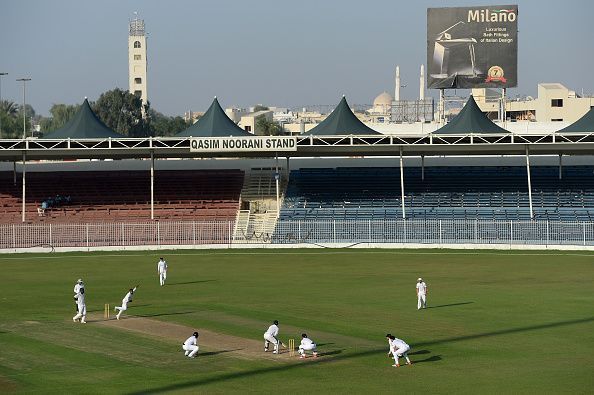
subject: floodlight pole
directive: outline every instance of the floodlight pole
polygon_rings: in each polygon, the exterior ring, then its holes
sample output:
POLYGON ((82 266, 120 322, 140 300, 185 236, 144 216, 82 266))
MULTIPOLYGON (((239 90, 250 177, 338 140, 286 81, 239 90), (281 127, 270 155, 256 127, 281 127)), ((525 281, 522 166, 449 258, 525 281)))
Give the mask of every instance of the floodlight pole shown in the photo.
POLYGON ((275 175, 276 195, 277 212, 277 216, 279 215, 280 211, 280 206, 279 185, 279 181, 278 162, 278 152, 276 152, 275 157, 275 175))
POLYGON ((151 205, 151 220, 154 220, 154 152, 155 151, 151 150, 150 155, 151 164, 150 167, 150 185, 151 205))
MULTIPOLYGON (((2 76, 8 75, 8 73, 4 72, 0 72, 0 105, 2 105, 1 85, 2 76)), ((2 137, 2 118, 0 115, 0 140, 2 137)))
POLYGON ((402 212, 402 218, 406 220, 405 211, 405 202, 404 197, 405 199, 404 188, 404 184, 403 163, 403 150, 401 146, 400 149, 400 180, 401 192, 402 212))
POLYGON ((22 222, 24 223, 26 218, 25 214, 26 206, 25 202, 26 194, 25 196, 26 190, 26 155, 25 151, 23 151, 22 158, 23 165, 22 172, 22 222))
POLYGON ((526 145, 526 165, 527 169, 528 189, 529 201, 530 215, 531 219, 534 219, 533 205, 532 200, 531 176, 530 168, 529 147, 530 146, 526 145))
POLYGON ((27 138, 26 137, 26 83, 27 81, 31 81, 31 78, 20 78, 15 81, 19 81, 23 82, 23 109, 22 107, 23 115, 23 139, 27 138))

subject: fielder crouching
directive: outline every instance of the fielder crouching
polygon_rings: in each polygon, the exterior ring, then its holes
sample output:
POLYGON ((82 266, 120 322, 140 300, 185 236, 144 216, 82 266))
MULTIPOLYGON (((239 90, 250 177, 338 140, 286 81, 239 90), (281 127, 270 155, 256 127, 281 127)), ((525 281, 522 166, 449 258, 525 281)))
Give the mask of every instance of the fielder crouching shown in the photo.
POLYGON ((313 357, 318 357, 317 349, 316 345, 312 340, 308 338, 307 334, 303 333, 301 343, 299 347, 300 358, 303 359, 303 358, 307 358, 306 352, 304 351, 312 351, 313 357))
POLYGON ((412 363, 408 356, 407 352, 410 350, 410 346, 402 340, 397 338, 391 334, 387 334, 386 337, 388 341, 389 347, 388 356, 392 354, 395 363, 391 366, 396 367, 400 366, 399 362, 399 358, 404 357, 407 365, 411 365, 412 363))
POLYGON ((273 354, 278 354, 279 342, 277 338, 279 331, 278 323, 279 324, 278 320, 274 320, 273 324, 270 326, 264 334, 264 351, 267 352, 269 348, 269 344, 271 343, 274 345, 274 349, 273 354))
POLYGON ((185 352, 185 356, 189 357, 190 358, 195 358, 196 353, 199 351, 199 347, 197 344, 197 339, 199 335, 198 332, 194 332, 192 336, 191 336, 183 343, 182 348, 185 352))

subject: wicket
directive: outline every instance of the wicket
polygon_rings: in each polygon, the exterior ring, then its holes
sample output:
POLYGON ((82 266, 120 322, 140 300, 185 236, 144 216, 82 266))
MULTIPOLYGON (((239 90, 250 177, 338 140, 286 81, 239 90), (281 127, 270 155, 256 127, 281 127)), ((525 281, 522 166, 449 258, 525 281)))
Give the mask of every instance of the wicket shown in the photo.
POLYGON ((110 305, 106 303, 104 306, 104 319, 109 319, 110 317, 110 305))
POLYGON ((295 356, 295 340, 291 338, 291 339, 288 340, 288 342, 289 356, 295 356))

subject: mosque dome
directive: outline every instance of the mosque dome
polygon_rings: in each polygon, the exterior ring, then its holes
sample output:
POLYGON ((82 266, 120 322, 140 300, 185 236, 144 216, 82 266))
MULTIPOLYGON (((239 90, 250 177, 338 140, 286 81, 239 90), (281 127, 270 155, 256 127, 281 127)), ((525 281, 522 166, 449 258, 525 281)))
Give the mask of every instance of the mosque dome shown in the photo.
POLYGON ((388 93, 384 91, 384 92, 379 95, 374 99, 373 104, 374 107, 389 106, 391 106, 393 99, 393 97, 388 93))

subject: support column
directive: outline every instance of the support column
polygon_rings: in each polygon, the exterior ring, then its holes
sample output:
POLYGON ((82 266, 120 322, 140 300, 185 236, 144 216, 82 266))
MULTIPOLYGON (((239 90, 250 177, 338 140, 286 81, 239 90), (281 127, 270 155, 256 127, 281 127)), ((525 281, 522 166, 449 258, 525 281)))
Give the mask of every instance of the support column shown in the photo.
POLYGON ((16 172, 16 161, 14 161, 13 164, 13 185, 16 186, 16 177, 17 179, 16 172))
POLYGON ((150 157, 151 161, 150 170, 150 200, 151 220, 154 220, 154 151, 151 150, 151 154, 150 157))
POLYGON ((562 154, 559 154, 559 174, 558 176, 560 181, 562 178, 562 154))
POLYGON ((288 155, 286 158, 287 165, 286 163, 286 179, 288 183, 290 172, 290 158, 288 155))
POLYGON ((26 159, 26 155, 25 151, 23 151, 22 160, 23 161, 22 168, 22 222, 25 222, 26 216, 26 206, 25 202, 26 196, 26 165, 25 167, 26 159))
POLYGON ((534 219, 533 205, 532 200, 531 176, 530 167, 529 148, 530 147, 526 146, 526 165, 527 169, 528 189, 529 201, 530 215, 531 219, 534 219))
POLYGON ((439 125, 443 127, 445 115, 444 90, 445 89, 440 89, 439 92, 439 125))
POLYGON ((422 169, 421 176, 423 182, 425 178, 424 169, 424 155, 421 155, 421 171, 422 169))
POLYGON ((402 218, 406 220, 405 211, 405 205, 404 196, 405 198, 404 189, 404 184, 403 163, 403 151, 401 146, 400 151, 400 176, 401 192, 402 212, 402 218))

